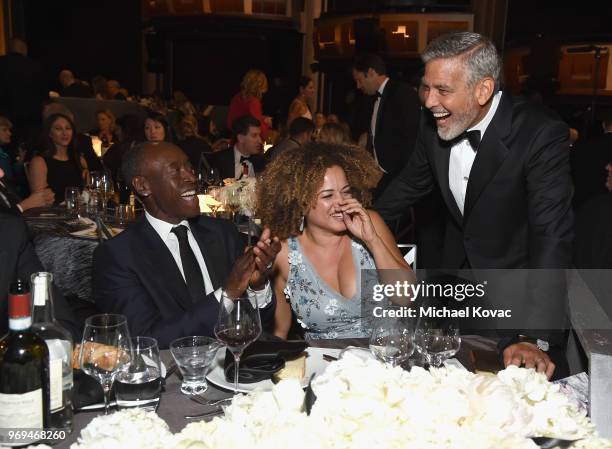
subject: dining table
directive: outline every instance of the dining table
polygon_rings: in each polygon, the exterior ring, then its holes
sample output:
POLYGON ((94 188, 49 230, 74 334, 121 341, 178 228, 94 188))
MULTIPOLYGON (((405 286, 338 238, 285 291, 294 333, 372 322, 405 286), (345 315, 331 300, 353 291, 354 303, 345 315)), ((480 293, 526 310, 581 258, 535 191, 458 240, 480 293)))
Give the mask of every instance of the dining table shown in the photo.
MULTIPOLYGON (((198 421, 198 419, 186 419, 185 416, 197 415, 214 410, 214 406, 202 405, 190 399, 188 395, 181 393, 180 389, 181 383, 178 371, 174 371, 165 381, 165 386, 158 406, 157 413, 168 425, 171 432, 180 432, 188 423, 198 421)), ((92 411, 75 411, 72 433, 64 440, 53 446, 58 449, 66 449, 76 442, 82 430, 96 417, 104 413, 103 407, 92 411)), ((470 351, 477 348, 482 349, 488 347, 488 342, 477 336, 464 336, 456 358, 467 370, 473 370, 473 365, 470 359, 470 351)), ((368 339, 353 339, 321 340, 309 340, 309 346, 317 348, 343 349, 349 347, 368 347, 368 339)), ((199 397, 212 401, 231 397, 234 392, 216 386, 209 381, 207 390, 199 397)), ((169 350, 160 350, 160 358, 166 367, 171 367, 175 364, 169 350)), ((204 419, 209 420, 214 418, 210 417, 204 419)))

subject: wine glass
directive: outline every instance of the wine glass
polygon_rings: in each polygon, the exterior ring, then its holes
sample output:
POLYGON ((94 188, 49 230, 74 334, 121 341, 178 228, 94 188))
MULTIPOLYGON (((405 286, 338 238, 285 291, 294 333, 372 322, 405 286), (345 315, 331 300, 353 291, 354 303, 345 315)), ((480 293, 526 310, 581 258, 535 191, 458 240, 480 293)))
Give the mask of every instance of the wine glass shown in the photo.
POLYGON ((102 198, 103 203, 103 207, 105 211, 109 200, 114 194, 114 184, 112 180, 111 176, 109 172, 103 171, 101 174, 99 181, 98 188, 97 190, 99 191, 102 198))
POLYGON ((206 164, 200 163, 197 176, 198 178, 198 188, 201 193, 209 186, 219 186, 221 183, 221 178, 219 170, 206 164))
POLYGON ((111 387, 118 373, 129 365, 132 351, 126 317, 118 314, 101 314, 89 317, 85 322, 79 357, 81 369, 87 374, 100 382, 104 392, 105 414, 109 413, 111 387))
MULTIPOLYGON (((374 323, 369 345, 370 350, 376 358, 385 363, 389 363, 393 366, 398 366, 409 358, 414 351, 414 327, 408 318, 398 317, 398 313, 391 313, 386 316, 377 319, 374 323)), ((383 310, 388 311, 395 310, 400 311, 402 307, 392 306, 388 306, 383 310)))
POLYGON ((425 359, 428 364, 435 367, 440 367, 446 359, 453 357, 458 351, 461 344, 461 339, 459 329, 453 321, 450 320, 445 322, 441 321, 436 322, 424 321, 420 324, 415 333, 415 343, 416 349, 425 359))
POLYGON ((206 205, 211 209, 213 217, 216 217, 218 209, 220 208, 222 204, 219 200, 220 195, 221 187, 217 186, 210 186, 205 189, 205 194, 210 196, 210 197, 217 202, 211 202, 206 205))
POLYGON ((262 330, 259 309, 257 305, 256 298, 253 298, 254 305, 246 295, 235 299, 230 298, 223 290, 218 319, 214 329, 214 332, 218 340, 225 344, 233 355, 235 363, 234 376, 234 393, 236 394, 238 390, 239 370, 239 362, 243 351, 247 346, 258 338, 262 330))

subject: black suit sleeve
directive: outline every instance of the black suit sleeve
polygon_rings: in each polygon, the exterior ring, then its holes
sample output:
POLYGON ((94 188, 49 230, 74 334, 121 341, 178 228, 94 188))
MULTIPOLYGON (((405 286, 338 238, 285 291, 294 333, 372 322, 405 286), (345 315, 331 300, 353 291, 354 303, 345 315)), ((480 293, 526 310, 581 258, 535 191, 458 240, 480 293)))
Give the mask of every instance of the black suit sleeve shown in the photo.
MULTIPOLYGON (((8 292, 9 284, 18 278, 29 280, 32 273, 46 271, 35 252, 26 224, 21 216, 6 215, 0 214, 0 267, 1 271, 0 276, 4 285, 0 285, 0 293, 2 324, 0 328, 0 334, 4 334, 6 330, 8 309, 5 297, 8 292)), ((60 290, 54 284, 53 289, 53 303, 55 319, 72 334, 74 339, 80 339, 80 329, 74 317, 70 306, 60 290)))
POLYGON ((399 218, 407 208, 415 203, 421 198, 433 190, 435 183, 432 166, 427 153, 426 142, 423 141, 423 132, 421 131, 418 136, 415 146, 415 150, 407 164, 401 172, 397 175, 374 205, 374 209, 381 215, 384 220, 388 222, 399 218))
POLYGON ((569 134, 566 125, 560 122, 555 122, 550 126, 544 127, 539 133, 533 146, 534 150, 527 162, 526 175, 530 241, 529 268, 566 268, 570 266, 572 253, 571 246, 573 239, 573 217, 571 205, 571 183, 569 159, 569 134))
POLYGON ((556 345, 562 345, 565 337, 562 330, 567 324, 567 290, 565 270, 571 266, 573 234, 573 217, 571 201, 571 185, 569 159, 569 135, 567 127, 564 123, 556 121, 543 127, 535 139, 530 156, 526 163, 526 176, 529 234, 529 263, 530 273, 527 287, 531 305, 523 334, 544 339, 556 345))

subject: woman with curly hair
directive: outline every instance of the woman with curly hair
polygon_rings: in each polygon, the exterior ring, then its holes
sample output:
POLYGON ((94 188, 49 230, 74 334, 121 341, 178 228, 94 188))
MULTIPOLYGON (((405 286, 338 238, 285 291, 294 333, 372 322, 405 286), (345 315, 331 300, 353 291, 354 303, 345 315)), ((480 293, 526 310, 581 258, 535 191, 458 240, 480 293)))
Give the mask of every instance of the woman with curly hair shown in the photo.
POLYGON ((262 97, 268 90, 268 82, 265 74, 259 70, 251 69, 245 74, 240 85, 240 92, 233 97, 230 103, 227 121, 228 128, 232 129, 233 121, 239 117, 246 115, 251 115, 260 121, 261 125, 261 134, 263 141, 267 137, 269 130, 272 125, 272 121, 271 117, 262 115, 262 97))
POLYGON ((285 339, 291 326, 291 308, 304 328, 306 339, 350 338, 370 336, 361 307, 361 279, 363 270, 385 269, 402 270, 410 281, 414 281, 414 274, 402 257, 391 233, 377 212, 363 208, 371 203, 371 190, 376 186, 381 174, 371 156, 360 148, 322 143, 310 143, 300 148, 283 152, 268 165, 257 185, 257 214, 282 242, 282 248, 273 265, 272 272, 276 298, 286 297, 287 301, 277 300, 274 334, 285 339))

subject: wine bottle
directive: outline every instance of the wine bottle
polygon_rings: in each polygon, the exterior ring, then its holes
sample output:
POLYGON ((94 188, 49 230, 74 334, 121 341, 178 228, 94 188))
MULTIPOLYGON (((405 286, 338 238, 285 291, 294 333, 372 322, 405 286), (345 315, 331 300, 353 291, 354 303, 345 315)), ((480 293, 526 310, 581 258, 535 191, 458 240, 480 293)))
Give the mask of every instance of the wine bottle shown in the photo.
POLYGON ((33 297, 32 330, 45 341, 49 352, 49 380, 50 402, 50 417, 49 428, 66 431, 68 433, 72 432, 73 410, 71 397, 73 384, 72 357, 73 342, 71 334, 55 320, 53 311, 52 288, 53 274, 45 272, 31 274, 32 295, 33 297))
POLYGON ((11 285, 8 301, 9 332, 0 342, 0 428, 3 432, 0 436, 0 445, 14 446, 32 444, 40 439, 40 434, 35 431, 46 428, 49 420, 49 353, 45 342, 31 330, 32 320, 31 316, 30 293, 25 280, 19 279, 11 285), (28 429, 26 437, 18 440, 10 439, 8 429, 28 429))

